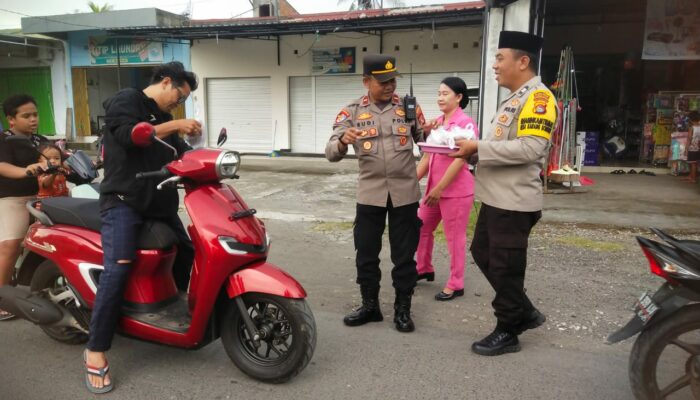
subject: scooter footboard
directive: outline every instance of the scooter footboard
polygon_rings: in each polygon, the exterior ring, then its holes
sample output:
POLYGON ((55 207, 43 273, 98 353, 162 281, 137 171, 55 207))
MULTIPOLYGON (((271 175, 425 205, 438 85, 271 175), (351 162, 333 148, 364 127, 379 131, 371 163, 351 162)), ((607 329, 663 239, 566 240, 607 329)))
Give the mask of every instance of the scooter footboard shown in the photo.
POLYGON ((227 293, 230 298, 234 298, 243 294, 253 292, 270 294, 282 297, 298 299, 306 297, 306 293, 301 284, 288 274, 279 268, 266 262, 262 262, 250 266, 244 269, 240 270, 229 276, 226 286, 227 293))

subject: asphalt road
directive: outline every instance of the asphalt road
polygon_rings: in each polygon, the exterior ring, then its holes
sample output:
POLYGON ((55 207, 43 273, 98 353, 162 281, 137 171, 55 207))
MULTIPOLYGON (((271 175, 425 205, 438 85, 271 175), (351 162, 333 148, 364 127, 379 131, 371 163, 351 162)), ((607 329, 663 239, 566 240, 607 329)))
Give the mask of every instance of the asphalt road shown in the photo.
MULTIPOLYGON (((465 276, 465 296, 449 303, 438 303, 432 299, 447 278, 447 254, 444 243, 438 240, 435 253, 437 276, 435 283, 420 282, 415 294, 413 310, 417 331, 408 335, 397 332, 391 322, 393 295, 388 279, 390 266, 388 251, 382 252, 383 285, 381 297, 385 321, 351 329, 342 325, 342 316, 358 304, 360 295, 354 282, 354 254, 348 222, 352 217, 356 176, 351 173, 305 175, 262 172, 247 172, 236 185, 252 207, 258 208, 274 238, 270 261, 283 267, 305 286, 317 322, 318 344, 311 364, 290 383, 274 385, 253 381, 234 367, 219 340, 197 351, 180 350, 117 336, 109 356, 116 385, 115 391, 103 397, 118 399, 238 399, 249 398, 340 399, 631 399, 627 375, 627 360, 632 341, 611 346, 604 344, 604 337, 629 319, 631 303, 643 290, 654 290, 661 282, 649 274, 645 259, 634 242, 634 236, 642 231, 611 226, 588 226, 581 213, 573 215, 573 221, 545 220, 536 227, 531 242, 527 280, 530 298, 549 317, 545 326, 521 335, 522 352, 493 358, 481 357, 469 352, 470 343, 489 333, 495 324, 490 305, 493 292, 469 259, 465 276)), ((27 321, 0 322, 0 399, 64 399, 91 398, 85 388, 81 355, 82 347, 59 344, 27 321)), ((614 195, 607 212, 629 213, 614 195)), ((603 190, 594 197, 601 203, 608 196, 603 190)))

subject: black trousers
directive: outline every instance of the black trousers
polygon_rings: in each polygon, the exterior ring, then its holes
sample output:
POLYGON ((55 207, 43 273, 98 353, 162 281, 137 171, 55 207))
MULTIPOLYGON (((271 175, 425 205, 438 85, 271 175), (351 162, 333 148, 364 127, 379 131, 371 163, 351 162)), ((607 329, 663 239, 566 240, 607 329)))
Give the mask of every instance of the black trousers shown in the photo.
POLYGON ((397 291, 408 292, 415 288, 417 275, 415 255, 418 244, 420 228, 422 224, 417 215, 418 203, 414 203, 399 207, 393 207, 390 198, 386 207, 380 207, 357 204, 356 216, 353 233, 356 252, 357 283, 361 285, 376 287, 380 286, 381 276, 379 255, 382 247, 382 236, 385 228, 387 215, 389 220, 389 237, 391 249, 391 259, 394 265, 391 272, 394 287, 397 291))
POLYGON ((500 329, 512 332, 519 323, 533 311, 534 307, 525 292, 524 287, 525 272, 527 263, 527 254, 528 240, 531 230, 541 217, 541 211, 533 212, 523 212, 504 210, 483 204, 479 214, 471 246, 471 252, 475 262, 496 292, 495 298, 492 303, 498 323, 500 329))

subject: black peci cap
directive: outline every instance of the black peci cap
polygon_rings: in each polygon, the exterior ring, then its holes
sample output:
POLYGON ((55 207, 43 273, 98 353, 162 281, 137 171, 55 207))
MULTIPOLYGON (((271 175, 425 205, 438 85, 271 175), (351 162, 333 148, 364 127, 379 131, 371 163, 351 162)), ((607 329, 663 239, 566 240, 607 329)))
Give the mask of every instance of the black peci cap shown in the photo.
POLYGON ((395 57, 378 54, 374 55, 365 55, 363 62, 363 74, 366 76, 371 76, 381 82, 385 82, 400 75, 397 70, 395 57))
POLYGON ((506 48, 524 51, 535 54, 539 53, 543 45, 543 38, 525 32, 513 31, 502 31, 500 33, 498 47, 499 49, 506 48))

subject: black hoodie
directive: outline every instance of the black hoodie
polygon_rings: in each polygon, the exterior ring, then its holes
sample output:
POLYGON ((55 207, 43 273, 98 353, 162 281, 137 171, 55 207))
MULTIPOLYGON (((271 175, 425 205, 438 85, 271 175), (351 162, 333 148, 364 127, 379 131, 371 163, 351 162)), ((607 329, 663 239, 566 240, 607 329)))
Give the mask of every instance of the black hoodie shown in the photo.
MULTIPOLYGON (((120 91, 103 103, 106 112, 105 121, 106 127, 103 138, 104 154, 104 178, 100 187, 100 206, 102 210, 108 209, 123 201, 145 217, 160 218, 170 216, 177 213, 179 201, 177 190, 173 188, 165 188, 159 192, 156 188, 158 180, 150 179, 136 180, 136 173, 158 170, 175 159, 172 150, 159 143, 154 143, 147 147, 136 147, 131 140, 131 130, 139 122, 149 122, 155 126, 172 120, 172 115, 161 111, 154 100, 148 97, 140 90, 129 88, 120 91)), ((177 134, 173 134, 162 140, 176 148, 179 154, 191 149, 177 134)))

